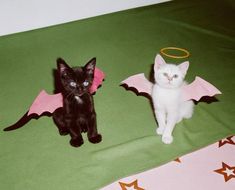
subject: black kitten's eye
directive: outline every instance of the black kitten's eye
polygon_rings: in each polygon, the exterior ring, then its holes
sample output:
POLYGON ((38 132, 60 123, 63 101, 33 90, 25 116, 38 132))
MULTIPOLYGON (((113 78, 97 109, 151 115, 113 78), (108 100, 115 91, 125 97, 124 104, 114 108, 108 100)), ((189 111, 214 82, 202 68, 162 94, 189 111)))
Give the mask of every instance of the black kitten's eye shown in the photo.
POLYGON ((83 86, 87 87, 89 84, 89 82, 88 81, 84 81, 83 84, 83 86))
POLYGON ((76 87, 76 83, 73 81, 72 81, 68 84, 72 87, 76 87))
POLYGON ((178 75, 176 74, 172 77, 177 78, 178 78, 178 75))

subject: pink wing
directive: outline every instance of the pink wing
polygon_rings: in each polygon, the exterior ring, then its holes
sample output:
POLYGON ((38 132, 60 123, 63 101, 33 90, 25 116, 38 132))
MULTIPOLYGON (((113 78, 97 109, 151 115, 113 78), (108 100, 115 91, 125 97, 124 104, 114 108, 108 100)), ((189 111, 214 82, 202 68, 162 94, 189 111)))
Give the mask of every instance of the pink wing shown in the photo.
POLYGON ((208 82, 199 77, 195 77, 197 78, 190 84, 183 86, 183 98, 185 101, 194 99, 194 100, 198 101, 204 96, 213 96, 217 94, 222 94, 217 88, 208 82))
MULTIPOLYGON (((45 92, 45 90, 42 90, 36 98, 30 108, 28 112, 28 115, 34 114, 40 115, 45 112, 53 113, 57 108, 62 107, 63 107, 63 98, 61 93, 50 95, 45 92)), ((91 94, 95 92, 100 85, 101 85, 103 80, 105 76, 103 72, 100 69, 96 68, 95 67, 94 78, 93 83, 90 89, 90 92, 91 94)))
POLYGON ((63 98, 61 93, 56 94, 52 95, 47 94, 45 90, 42 90, 36 98, 30 108, 27 115, 36 114, 40 116, 42 113, 46 112, 53 113, 57 108, 62 107, 63 107, 63 98))
POLYGON ((105 77, 105 74, 102 72, 104 71, 102 71, 96 67, 95 68, 94 75, 94 79, 92 85, 90 89, 90 93, 92 94, 97 91, 98 87, 101 85, 105 77))
POLYGON ((151 95, 152 91, 152 88, 153 84, 148 80, 146 78, 142 72, 141 74, 137 74, 129 77, 123 81, 122 80, 121 84, 125 84, 130 88, 135 88, 138 92, 139 93, 146 93, 150 95, 151 95))

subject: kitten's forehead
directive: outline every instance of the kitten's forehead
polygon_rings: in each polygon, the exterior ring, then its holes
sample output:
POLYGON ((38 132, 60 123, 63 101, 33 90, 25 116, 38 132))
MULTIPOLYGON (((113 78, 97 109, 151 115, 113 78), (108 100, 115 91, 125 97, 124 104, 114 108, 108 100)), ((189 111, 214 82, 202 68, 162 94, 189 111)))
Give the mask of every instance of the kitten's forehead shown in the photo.
POLYGON ((163 72, 174 73, 179 73, 180 71, 180 70, 177 65, 173 64, 165 64, 161 66, 159 70, 159 71, 163 72))
POLYGON ((73 67, 73 70, 77 81, 84 81, 86 78, 86 74, 83 69, 82 67, 73 67))
POLYGON ((73 70, 74 72, 80 74, 78 73, 83 73, 83 71, 82 67, 73 67, 73 70))

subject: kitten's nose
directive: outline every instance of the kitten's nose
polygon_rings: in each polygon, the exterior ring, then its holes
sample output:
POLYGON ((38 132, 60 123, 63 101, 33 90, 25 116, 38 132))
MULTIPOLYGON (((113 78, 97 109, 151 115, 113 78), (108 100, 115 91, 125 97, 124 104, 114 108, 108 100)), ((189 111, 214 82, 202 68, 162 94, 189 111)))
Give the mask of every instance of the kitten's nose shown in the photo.
POLYGON ((168 75, 167 79, 170 81, 174 80, 173 79, 173 77, 169 77, 168 75))
POLYGON ((77 93, 80 95, 83 93, 83 88, 79 86, 76 88, 77 93))

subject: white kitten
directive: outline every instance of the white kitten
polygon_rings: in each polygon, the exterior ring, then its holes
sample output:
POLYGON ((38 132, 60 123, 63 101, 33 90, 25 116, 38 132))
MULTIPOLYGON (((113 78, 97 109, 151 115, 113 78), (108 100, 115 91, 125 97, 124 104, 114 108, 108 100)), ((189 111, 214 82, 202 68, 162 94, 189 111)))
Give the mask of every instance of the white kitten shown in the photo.
POLYGON ((184 62, 179 65, 167 64, 162 57, 158 54, 155 59, 154 71, 155 83, 152 90, 152 97, 153 103, 156 119, 158 123, 157 134, 162 135, 162 141, 166 144, 170 144, 173 140, 172 133, 175 126, 180 121, 184 118, 188 118, 192 117, 194 104, 193 101, 183 101, 182 94, 182 89, 181 91, 182 86, 186 84, 184 80, 187 70, 189 66, 189 62, 184 62))

